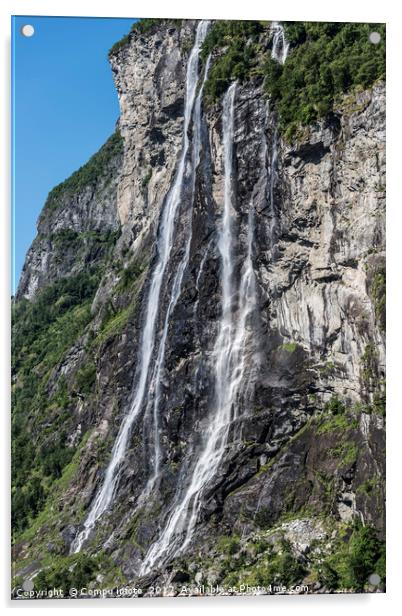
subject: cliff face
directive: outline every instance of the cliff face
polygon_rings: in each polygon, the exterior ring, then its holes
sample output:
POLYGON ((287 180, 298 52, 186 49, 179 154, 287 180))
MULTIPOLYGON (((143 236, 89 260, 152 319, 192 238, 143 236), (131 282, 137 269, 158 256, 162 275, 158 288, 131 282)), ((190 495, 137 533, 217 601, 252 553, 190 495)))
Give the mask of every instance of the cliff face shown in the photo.
MULTIPOLYGON (((180 27, 164 24, 134 36, 110 59, 122 110, 118 125, 125 147, 108 160, 98 182, 58 198, 57 205, 42 212, 37 237, 27 256, 18 293, 34 303, 48 284, 96 266, 100 271, 88 321, 43 379, 43 388, 52 401, 62 375, 68 395, 67 443, 72 458, 54 485, 52 499, 36 522, 17 539, 15 547, 16 575, 44 569, 48 552, 61 558, 79 549, 82 554, 104 554, 104 578, 134 581, 234 583, 260 570, 266 554, 280 554, 277 547, 285 537, 297 569, 294 579, 330 589, 329 579, 314 577, 325 553, 329 558, 339 550, 339 537, 354 519, 384 534, 384 256, 385 91, 382 83, 343 98, 333 114, 305 130, 294 143, 283 141, 259 77, 237 84, 217 102, 206 105, 201 96, 199 124, 194 110, 188 125, 188 152, 183 144, 190 61, 198 24, 189 20, 180 27), (162 277, 143 400, 136 399, 145 361, 144 341, 151 318, 149 298, 156 288, 158 267, 162 277), (126 417, 134 416, 112 483, 113 497, 103 512, 93 505, 108 479, 126 417), (178 205, 171 236, 162 212, 178 205), (94 378, 86 389, 78 375, 95 366, 94 378), (183 175, 177 202, 174 193, 183 157, 183 175), (115 234, 106 246, 97 240, 104 233, 115 234), (171 238, 166 259, 163 242, 171 238), (225 292, 230 304, 225 318, 225 292), (220 371, 221 357, 229 364, 220 371)), ((38 413, 29 431, 39 448, 54 441, 54 435, 42 429, 50 416, 38 413)), ((208 66, 199 62, 194 107, 208 66)))
POLYGON ((38 221, 38 233, 26 257, 17 292, 18 297, 32 299, 39 290, 63 277, 76 274, 102 260, 104 256, 104 245, 116 239, 119 235, 120 225, 117 208, 117 188, 121 170, 122 158, 122 145, 120 136, 116 132, 89 162, 50 194, 38 221))

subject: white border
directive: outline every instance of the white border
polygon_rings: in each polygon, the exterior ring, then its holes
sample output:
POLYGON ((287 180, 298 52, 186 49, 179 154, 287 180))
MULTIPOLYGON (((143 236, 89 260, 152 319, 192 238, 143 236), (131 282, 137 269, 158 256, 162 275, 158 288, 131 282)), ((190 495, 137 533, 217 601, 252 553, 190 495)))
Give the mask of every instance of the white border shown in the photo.
POLYGON ((1 161, 2 207, 1 275, 2 279, 1 357, 2 407, 3 467, 1 493, 2 536, 4 540, 1 563, 2 598, 4 607, 21 612, 27 610, 35 612, 50 609, 72 609, 77 613, 99 610, 131 609, 143 615, 155 609, 168 615, 190 610, 195 613, 207 610, 212 614, 228 609, 234 615, 248 609, 255 615, 279 610, 281 615, 310 614, 324 611, 328 615, 364 611, 367 616, 375 615, 380 609, 391 609, 402 602, 397 592, 402 589, 401 542, 402 536, 400 519, 402 510, 400 483, 401 458, 397 455, 402 449, 402 408, 397 404, 402 390, 400 380, 402 347, 400 314, 402 305, 400 273, 402 262, 402 204, 400 182, 401 174, 402 117, 401 58, 402 23, 401 12, 394 0, 355 2, 344 0, 329 2, 309 0, 289 0, 285 3, 271 3, 253 0, 225 6, 214 0, 203 0, 198 3, 185 0, 150 0, 143 4, 125 0, 113 0, 109 3, 91 2, 87 0, 30 0, 3 0, 0 7, 0 26, 2 51, 0 91, 1 123, 2 146, 0 152, 1 161), (11 14, 83 16, 209 18, 387 22, 387 150, 388 154, 387 177, 388 301, 388 341, 387 364, 388 382, 387 477, 387 516, 388 586, 386 595, 322 595, 306 596, 182 599, 157 599, 127 600, 67 601, 13 602, 9 600, 9 483, 9 374, 10 214, 10 19, 11 14))

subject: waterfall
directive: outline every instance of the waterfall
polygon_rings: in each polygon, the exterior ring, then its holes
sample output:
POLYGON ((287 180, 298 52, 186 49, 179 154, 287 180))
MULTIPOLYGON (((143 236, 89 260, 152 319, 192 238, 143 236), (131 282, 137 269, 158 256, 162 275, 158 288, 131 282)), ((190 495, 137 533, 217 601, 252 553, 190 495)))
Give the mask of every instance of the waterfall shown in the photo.
POLYGON ((268 192, 268 201, 271 211, 270 232, 272 256, 273 258, 276 254, 274 249, 278 231, 278 222, 277 213, 274 196, 274 191, 276 183, 277 177, 278 146, 278 137, 277 128, 275 124, 272 137, 269 171, 268 192))
POLYGON ((210 239, 206 248, 203 256, 200 262, 199 269, 196 279, 195 285, 195 289, 197 294, 197 298, 194 304, 193 312, 193 316, 194 322, 197 318, 200 296, 200 285, 201 277, 204 272, 204 268, 207 260, 212 242, 212 239, 210 239))
POLYGON ((140 575, 147 574, 155 565, 160 564, 184 551, 192 538, 202 503, 204 491, 216 474, 228 443, 230 430, 239 412, 238 398, 241 392, 246 362, 246 349, 249 336, 247 325, 255 306, 256 297, 254 272, 252 262, 253 224, 253 213, 250 208, 247 242, 247 254, 243 267, 239 287, 235 290, 233 252, 235 211, 233 205, 233 158, 234 106, 236 87, 236 82, 230 86, 223 100, 224 190, 224 205, 218 241, 218 245, 221 261, 221 287, 222 307, 218 333, 213 352, 215 385, 215 397, 213 411, 205 437, 203 447, 192 471, 190 481, 184 492, 178 494, 168 521, 158 540, 151 546, 141 568, 140 575), (238 292, 239 300, 236 313, 235 297, 238 292))
POLYGON ((243 266, 239 289, 239 304, 237 321, 236 326, 236 336, 234 346, 234 364, 232 380, 233 384, 232 386, 239 401, 241 395, 247 400, 250 393, 249 388, 252 371, 254 348, 254 339, 255 333, 252 328, 253 324, 251 320, 257 305, 257 298, 256 281, 253 263, 254 219, 254 205, 251 201, 248 215, 247 236, 247 253, 243 266), (249 375, 246 380, 246 368, 247 362, 249 365, 249 375))
MULTIPOLYGON (((187 268, 189 260, 192 235, 192 226, 189 224, 183 257, 179 265, 174 278, 171 295, 165 318, 163 331, 161 339, 154 371, 155 392, 153 404, 154 445, 153 470, 153 474, 148 482, 143 494, 140 498, 141 502, 147 494, 148 495, 158 479, 160 471, 160 463, 161 455, 159 421, 159 410, 161 394, 161 385, 169 323, 172 314, 179 298, 184 274, 187 268)), ((191 187, 190 198, 190 217, 194 200, 196 171, 200 160, 201 138, 201 107, 203 91, 209 68, 210 60, 210 55, 206 63, 203 80, 199 90, 194 108, 193 125, 193 137, 192 158, 190 168, 191 177, 189 182, 191 187)))
MULTIPOLYGON (((122 423, 112 450, 111 460, 106 471, 103 483, 95 498, 85 521, 83 530, 78 534, 71 547, 71 552, 76 553, 80 551, 97 521, 108 508, 114 496, 118 482, 122 463, 126 452, 133 424, 142 409, 147 387, 155 343, 157 318, 162 287, 172 247, 176 217, 180 204, 183 185, 185 179, 186 161, 189 145, 188 131, 195 101, 198 79, 199 56, 202 44, 206 36, 208 25, 208 21, 201 21, 197 28, 195 42, 188 60, 186 78, 186 92, 182 147, 178 167, 172 187, 167 196, 163 209, 158 232, 157 248, 158 252, 156 264, 153 271, 149 289, 147 304, 144 317, 144 325, 140 348, 138 356, 139 360, 138 379, 132 404, 122 423)), ((176 275, 172 290, 172 299, 178 292, 177 287, 181 281, 176 275)))
POLYGON ((273 39, 271 57, 281 64, 285 62, 288 54, 289 48, 289 44, 286 40, 283 26, 277 22, 273 21, 271 25, 271 31, 273 35, 273 39))
MULTIPOLYGON (((277 148, 278 140, 277 128, 275 125, 272 142, 271 151, 270 173, 269 186, 269 200, 271 211, 271 215, 270 234, 273 253, 273 257, 275 257, 275 252, 274 248, 278 224, 274 200, 274 190, 277 173, 277 164, 278 152, 277 148)), ((277 22, 272 22, 271 27, 271 32, 273 36, 272 45, 271 57, 281 64, 284 64, 287 58, 289 50, 289 44, 286 40, 283 26, 277 22)))

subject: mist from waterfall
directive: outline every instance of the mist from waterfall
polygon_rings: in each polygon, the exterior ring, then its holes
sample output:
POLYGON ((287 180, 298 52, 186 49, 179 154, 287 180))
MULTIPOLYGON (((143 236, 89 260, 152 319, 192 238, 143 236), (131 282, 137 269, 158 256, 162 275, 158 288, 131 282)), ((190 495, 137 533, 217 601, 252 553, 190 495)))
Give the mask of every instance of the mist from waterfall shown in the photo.
MULTIPOLYGON (((156 328, 161 292, 173 244, 176 217, 181 201, 182 191, 186 173, 187 156, 190 144, 188 133, 196 97, 199 74, 199 59, 201 47, 207 33, 209 22, 201 21, 198 25, 194 44, 188 60, 186 78, 186 91, 182 148, 175 178, 164 205, 159 228, 157 243, 158 254, 156 264, 152 273, 144 319, 144 327, 138 356, 139 360, 138 378, 132 403, 122 423, 112 450, 111 458, 101 487, 92 504, 84 524, 83 530, 78 534, 71 547, 71 553, 78 553, 87 539, 96 522, 109 507, 114 497, 122 465, 127 449, 132 427, 143 406, 151 369, 151 362, 155 346, 156 328)), ((172 297, 178 294, 182 276, 176 276, 172 291, 172 297)))

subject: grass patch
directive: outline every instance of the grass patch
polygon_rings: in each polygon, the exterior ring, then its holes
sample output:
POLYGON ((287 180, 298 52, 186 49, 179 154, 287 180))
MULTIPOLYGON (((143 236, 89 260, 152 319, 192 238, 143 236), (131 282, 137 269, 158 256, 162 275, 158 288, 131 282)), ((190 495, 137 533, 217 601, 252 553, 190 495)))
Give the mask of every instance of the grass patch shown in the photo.
POLYGON ((121 310, 116 313, 108 318, 106 320, 102 325, 102 327, 93 342, 95 346, 100 346, 104 344, 109 339, 121 334, 125 326, 126 326, 133 311, 133 306, 129 306, 121 310))
POLYGON ((345 432, 353 429, 357 429, 358 425, 358 421, 353 417, 346 414, 343 414, 324 418, 318 425, 316 431, 316 435, 321 435, 332 432, 336 431, 345 432))
POLYGON ((361 484, 358 487, 356 491, 359 494, 363 494, 370 495, 379 488, 379 478, 377 477, 373 477, 366 480, 361 484))
POLYGON ((349 466, 355 463, 357 459, 358 455, 358 449, 357 444, 351 441, 345 441, 335 447, 328 450, 328 456, 339 460, 342 466, 349 466))
POLYGON ((76 384, 78 389, 80 393, 86 395, 91 392, 96 381, 96 367, 95 363, 88 363, 81 368, 77 373, 76 378, 76 384))
POLYGON ((299 345, 295 342, 289 342, 282 344, 279 348, 289 353, 294 353, 299 347, 299 345))

